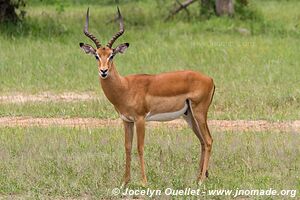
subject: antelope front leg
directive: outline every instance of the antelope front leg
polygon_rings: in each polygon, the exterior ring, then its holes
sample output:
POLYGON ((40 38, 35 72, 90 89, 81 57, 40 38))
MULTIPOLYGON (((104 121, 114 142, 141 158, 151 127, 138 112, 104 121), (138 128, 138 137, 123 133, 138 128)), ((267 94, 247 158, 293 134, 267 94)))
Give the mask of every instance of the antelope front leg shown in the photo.
POLYGON ((144 157, 144 147, 145 129, 145 122, 144 118, 139 118, 136 122, 137 141, 137 145, 140 162, 141 167, 142 183, 145 186, 147 183, 147 179, 145 174, 144 157))
POLYGON ((131 177, 130 175, 131 157, 132 144, 134 129, 133 131, 134 123, 123 121, 125 133, 125 143, 126 161, 125 168, 124 183, 122 184, 126 185, 129 182, 131 177))

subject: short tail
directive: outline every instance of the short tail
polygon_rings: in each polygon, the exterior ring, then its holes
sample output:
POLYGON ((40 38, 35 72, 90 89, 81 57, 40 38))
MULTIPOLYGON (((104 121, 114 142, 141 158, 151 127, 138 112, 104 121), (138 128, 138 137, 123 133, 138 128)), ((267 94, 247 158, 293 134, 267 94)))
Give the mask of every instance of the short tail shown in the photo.
POLYGON ((211 104, 214 96, 216 86, 215 88, 215 83, 213 86, 213 89, 211 93, 210 99, 210 103, 209 106, 211 104))

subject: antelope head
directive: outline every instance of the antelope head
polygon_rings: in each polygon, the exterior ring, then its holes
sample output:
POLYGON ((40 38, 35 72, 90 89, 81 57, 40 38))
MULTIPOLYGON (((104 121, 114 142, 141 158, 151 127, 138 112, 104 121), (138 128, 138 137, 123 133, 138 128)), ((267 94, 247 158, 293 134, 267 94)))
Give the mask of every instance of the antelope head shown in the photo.
POLYGON ((84 34, 93 41, 96 46, 96 48, 88 44, 82 43, 79 44, 86 54, 90 54, 94 56, 96 58, 98 66, 98 70, 99 76, 103 79, 107 79, 105 78, 109 77, 110 69, 112 68, 113 60, 114 56, 119 53, 124 53, 127 48, 129 47, 129 43, 125 43, 121 44, 114 48, 112 47, 114 43, 124 32, 124 23, 119 8, 118 9, 118 16, 120 23, 120 28, 119 32, 117 32, 105 46, 102 46, 96 37, 88 31, 89 19, 89 7, 87 10, 85 26, 84 27, 84 34))

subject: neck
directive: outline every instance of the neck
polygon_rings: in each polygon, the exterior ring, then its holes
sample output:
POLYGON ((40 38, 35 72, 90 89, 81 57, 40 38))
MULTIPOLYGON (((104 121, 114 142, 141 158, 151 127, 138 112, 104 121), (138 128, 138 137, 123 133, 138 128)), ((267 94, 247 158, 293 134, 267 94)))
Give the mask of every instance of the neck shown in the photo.
POLYGON ((125 84, 125 80, 117 71, 113 63, 112 64, 110 68, 109 75, 106 79, 101 79, 100 77, 101 86, 103 90, 105 95, 108 99, 114 106, 118 106, 122 101, 122 97, 120 96, 124 95, 125 90, 126 88, 125 84))

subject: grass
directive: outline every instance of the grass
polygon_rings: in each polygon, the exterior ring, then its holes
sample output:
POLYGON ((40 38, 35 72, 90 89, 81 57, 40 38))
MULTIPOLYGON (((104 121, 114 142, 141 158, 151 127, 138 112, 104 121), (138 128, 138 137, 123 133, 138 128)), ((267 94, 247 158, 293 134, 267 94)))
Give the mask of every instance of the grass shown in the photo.
MULTIPOLYGON (((0 170, 0 196, 12 195, 17 197, 40 198, 80 198, 84 197, 95 198, 111 198, 111 189, 120 186, 124 168, 123 130, 116 128, 90 129, 80 129, 54 128, 1 128, 0 143, 0 153, 1 157, 0 170)), ((218 189, 267 189, 272 188, 277 190, 284 189, 291 189, 300 191, 300 168, 299 145, 300 137, 297 133, 246 132, 242 133, 236 132, 212 132, 215 141, 210 166, 210 178, 201 186, 201 190, 218 189)), ((197 188, 195 181, 198 168, 200 147, 198 141, 190 129, 168 129, 162 126, 157 128, 148 128, 146 134, 145 159, 149 183, 148 187, 152 189, 163 189, 169 187, 176 189, 181 189, 187 187, 197 188)), ((140 187, 139 165, 136 148, 133 149, 132 180, 128 188, 136 189, 140 187)))
POLYGON ((105 99, 100 100, 90 101, 85 102, 65 103, 60 102, 56 103, 48 102, 50 103, 37 103, 15 104, 4 104, 0 105, 0 116, 21 116, 44 117, 86 117, 105 118, 103 119, 112 118, 117 118, 118 116, 112 105, 105 99))
MULTIPOLYGON (((299 17, 297 10, 299 2, 295 1, 284 2, 274 1, 263 2, 255 1, 256 5, 261 11, 262 19, 257 21, 222 18, 213 18, 207 21, 200 21, 196 17, 187 22, 183 14, 178 16, 174 21, 163 23, 161 17, 166 11, 162 9, 155 12, 157 4, 153 1, 138 1, 140 2, 124 3, 121 8, 126 21, 126 33, 118 42, 130 42, 131 46, 125 55, 119 56, 115 59, 116 65, 122 75, 137 73, 157 73, 176 70, 189 69, 200 71, 214 78, 217 88, 212 111, 213 118, 230 119, 248 119, 291 120, 299 118, 300 93, 298 85, 300 72, 298 54, 300 50, 299 29, 297 25, 299 17), (238 28, 247 28, 252 35, 243 35, 238 32, 238 28), (272 7, 268 10, 266 4, 272 7), (135 8, 134 12, 130 9, 135 8)), ((35 93, 43 91, 49 91, 57 93, 67 91, 100 91, 96 65, 94 58, 86 55, 80 50, 78 43, 82 41, 89 41, 82 33, 85 11, 87 6, 81 5, 66 6, 65 12, 58 12, 55 6, 37 4, 29 5, 27 12, 28 17, 25 23, 16 27, 6 25, 1 29, 0 40, 2 49, 0 53, 0 93, 19 92, 35 93)), ((105 24, 115 14, 115 6, 106 4, 101 6, 93 5, 91 9, 90 30, 99 37, 104 44, 118 28, 115 24, 105 24)), ((6 112, 5 106, 1 105, 1 115, 21 115, 25 113, 32 115, 37 115, 35 111, 30 112, 31 105, 25 104, 24 108, 16 107, 11 107, 10 112, 6 112)), ((49 104, 39 104, 40 114, 47 116, 49 104)), ((64 110, 70 110, 68 105, 62 104, 64 110)), ((79 108, 83 105, 80 103, 74 106, 79 108)), ((60 115, 59 111, 50 115, 60 115)), ((191 8, 194 13, 197 6, 191 8)), ((87 114, 92 117, 97 114, 87 114)), ((53 111, 57 105, 53 104, 53 111)))

